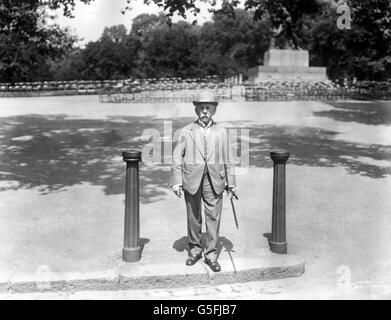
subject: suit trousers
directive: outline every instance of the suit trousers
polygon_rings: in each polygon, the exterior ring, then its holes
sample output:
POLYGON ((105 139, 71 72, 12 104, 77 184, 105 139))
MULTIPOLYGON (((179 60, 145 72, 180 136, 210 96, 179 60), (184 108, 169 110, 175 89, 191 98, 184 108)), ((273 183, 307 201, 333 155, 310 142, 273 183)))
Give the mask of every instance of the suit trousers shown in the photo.
POLYGON ((202 251, 201 237, 202 217, 201 213, 202 209, 202 201, 204 205, 205 221, 206 229, 205 250, 204 254, 208 259, 215 260, 218 258, 217 248, 222 208, 222 198, 223 194, 218 195, 214 190, 210 179, 211 179, 207 169, 206 168, 200 186, 197 192, 193 196, 185 191, 185 198, 187 213, 187 221, 188 237, 190 252, 192 254, 200 254, 202 251))

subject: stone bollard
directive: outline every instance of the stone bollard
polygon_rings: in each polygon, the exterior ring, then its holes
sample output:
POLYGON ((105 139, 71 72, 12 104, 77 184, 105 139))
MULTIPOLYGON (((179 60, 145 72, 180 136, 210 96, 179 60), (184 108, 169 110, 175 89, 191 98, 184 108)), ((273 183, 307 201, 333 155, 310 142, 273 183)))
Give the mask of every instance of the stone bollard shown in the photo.
POLYGON ((270 156, 274 163, 273 190, 272 220, 272 232, 269 241, 270 250, 275 253, 282 254, 287 254, 286 229, 286 163, 290 155, 288 151, 282 150, 270 151, 270 156))
POLYGON ((123 159, 126 163, 126 174, 125 197, 125 212, 124 235, 124 244, 122 253, 122 257, 125 262, 138 262, 141 258, 141 253, 142 249, 140 245, 140 228, 139 205, 139 163, 141 160, 141 152, 136 150, 122 152, 123 159))

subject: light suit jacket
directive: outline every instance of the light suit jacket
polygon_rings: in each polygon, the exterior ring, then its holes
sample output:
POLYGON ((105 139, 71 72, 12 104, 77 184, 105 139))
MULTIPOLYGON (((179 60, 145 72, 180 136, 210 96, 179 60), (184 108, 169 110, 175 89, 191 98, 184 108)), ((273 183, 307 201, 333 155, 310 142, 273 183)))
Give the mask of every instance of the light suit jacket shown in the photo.
POLYGON ((210 127, 208 135, 204 136, 203 128, 196 121, 181 129, 179 134, 178 141, 174 149, 171 170, 171 186, 182 185, 183 189, 190 194, 195 194, 200 186, 206 165, 210 175, 213 188, 217 194, 222 194, 228 179, 228 186, 236 186, 236 181, 234 171, 234 160, 230 142, 226 129, 214 122, 210 127))

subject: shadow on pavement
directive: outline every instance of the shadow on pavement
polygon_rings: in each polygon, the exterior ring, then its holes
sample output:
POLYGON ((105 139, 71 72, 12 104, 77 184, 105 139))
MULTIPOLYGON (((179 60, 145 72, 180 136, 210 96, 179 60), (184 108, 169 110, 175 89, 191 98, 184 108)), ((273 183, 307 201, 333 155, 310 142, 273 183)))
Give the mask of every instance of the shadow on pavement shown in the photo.
POLYGON ((270 233, 264 233, 263 236, 269 241, 271 241, 271 238, 272 234, 270 233))
POLYGON ((360 144, 334 139, 338 132, 324 130, 318 128, 295 126, 283 126, 263 125, 253 126, 249 125, 251 140, 249 146, 250 165, 261 167, 271 167, 272 165, 269 154, 271 149, 278 148, 289 150, 292 153, 287 163, 303 166, 328 167, 343 167, 351 174, 358 174, 374 178, 383 178, 387 175, 391 174, 391 166, 385 162, 391 159, 391 146, 378 145, 374 144, 360 144))
MULTIPOLYGON (((46 194, 50 192, 65 191, 67 187, 82 183, 89 183, 93 185, 102 185, 106 194, 120 194, 124 193, 126 163, 122 159, 122 151, 135 148, 140 150, 149 142, 140 138, 144 129, 155 129, 163 133, 163 121, 148 117, 113 117, 107 120, 71 119, 64 115, 46 116, 34 115, 0 118, 0 177, 1 183, 0 190, 27 188, 38 188, 41 194, 46 194)), ((169 186, 169 165, 158 165, 151 167, 141 164, 140 169, 141 202, 146 203, 156 201, 166 194, 169 186)), ((184 119, 173 124, 174 129, 189 123, 192 119, 184 119)))
POLYGON ((363 124, 372 125, 391 125, 391 111, 390 104, 385 102, 376 101, 360 102, 344 102, 330 101, 326 103, 335 108, 333 110, 314 112, 315 116, 332 118, 337 121, 346 122, 355 122, 363 124))
MULTIPOLYGON (((217 258, 219 257, 223 249, 224 249, 224 251, 228 253, 233 269, 233 270, 236 275, 236 268, 233 257, 232 256, 232 252, 236 252, 233 249, 234 245, 233 244, 230 240, 225 237, 219 237, 216 249, 217 249, 217 258)), ((186 257, 189 253, 188 236, 184 236, 174 242, 173 247, 176 251, 181 252, 187 252, 187 253, 186 257)), ((206 237, 206 233, 202 233, 201 240, 201 241, 204 246, 206 237)))
MULTIPOLYGON (((188 255, 189 253, 188 236, 184 236, 177 240, 173 243, 173 247, 176 251, 180 252, 184 252, 186 251, 188 255)), ((234 252, 233 247, 233 245, 231 241, 225 237, 219 237, 219 238, 217 246, 217 252, 219 256, 223 248, 227 251, 230 252, 234 252)), ((203 244, 205 243, 206 233, 202 233, 202 237, 201 240, 203 244)))
MULTIPOLYGON (((142 149, 148 142, 140 138, 144 129, 155 129, 163 135, 164 120, 148 117, 112 117, 102 120, 69 118, 65 115, 27 115, 4 118, 0 118, 0 190, 27 188, 37 188, 41 194, 65 191, 67 187, 83 183, 104 187, 105 194, 124 194, 125 164, 122 160, 121 151, 133 148, 142 149)), ((390 167, 383 164, 385 160, 391 159, 391 146, 359 144, 334 139, 338 133, 317 128, 298 126, 255 125, 249 120, 229 123, 235 127, 250 128, 250 166, 269 168, 273 165, 269 155, 270 149, 283 148, 291 151, 290 164, 324 167, 344 167, 350 174, 359 174, 375 178, 382 178, 391 173, 390 167)), ((140 170, 140 198, 142 203, 149 203, 161 200, 169 191, 169 180, 170 171, 169 164, 149 166, 141 163, 140 170)), ((192 118, 181 118, 173 121, 173 131, 195 120, 192 118)))
POLYGON ((150 242, 150 239, 146 238, 140 238, 140 243, 139 243, 141 248, 144 249, 144 246, 150 242))

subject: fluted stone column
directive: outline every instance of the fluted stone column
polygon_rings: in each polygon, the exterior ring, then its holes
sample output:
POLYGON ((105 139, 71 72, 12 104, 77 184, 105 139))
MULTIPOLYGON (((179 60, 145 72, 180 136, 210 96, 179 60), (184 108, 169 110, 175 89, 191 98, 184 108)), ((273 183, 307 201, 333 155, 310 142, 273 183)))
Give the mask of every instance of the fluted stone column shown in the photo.
POLYGON ((270 250, 275 253, 283 254, 287 254, 286 229, 286 163, 290 155, 288 151, 284 150, 276 150, 269 153, 274 163, 273 190, 272 222, 272 232, 269 241, 270 250))
POLYGON ((122 252, 122 257, 125 262, 138 262, 141 258, 141 253, 142 249, 140 245, 140 228, 139 205, 139 163, 141 160, 141 152, 136 150, 129 151, 122 152, 123 159, 126 163, 126 174, 125 197, 125 212, 124 235, 124 244, 122 252))

